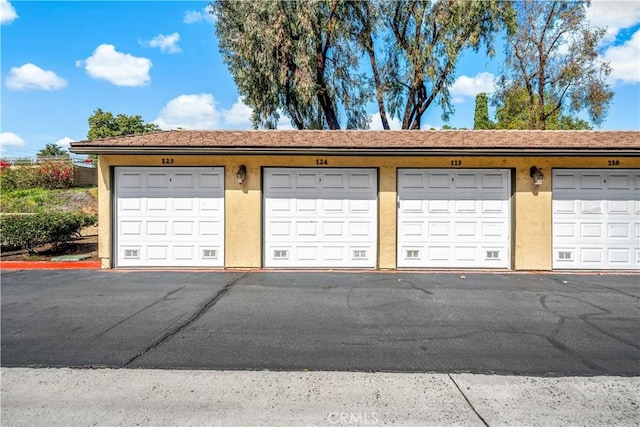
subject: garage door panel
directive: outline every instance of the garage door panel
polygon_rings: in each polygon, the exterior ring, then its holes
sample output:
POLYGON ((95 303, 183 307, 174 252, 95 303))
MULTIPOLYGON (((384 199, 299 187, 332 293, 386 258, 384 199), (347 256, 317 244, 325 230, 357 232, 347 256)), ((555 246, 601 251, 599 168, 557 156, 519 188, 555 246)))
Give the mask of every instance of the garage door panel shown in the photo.
POLYGON ((131 220, 127 221, 121 221, 120 225, 119 230, 121 236, 134 236, 139 237, 141 240, 143 236, 142 233, 142 225, 143 225, 142 221, 136 221, 131 220))
POLYGON ((319 237, 318 228, 318 224, 309 222, 296 222, 296 237, 304 239, 307 238, 317 239, 319 237))
MULTIPOLYGON (((633 238, 632 229, 633 229, 632 224, 624 223, 610 223, 605 226, 607 231, 606 236, 609 239, 629 239, 633 238)), ((604 228, 604 224, 602 227, 604 228)))
POLYGON ((116 187, 116 227, 117 231, 116 254, 116 266, 157 266, 162 267, 185 266, 205 266, 218 267, 223 266, 224 216, 224 168, 172 168, 166 171, 148 167, 116 167, 115 183, 116 187))
POLYGON ((264 266, 271 267, 375 267, 377 242, 377 174, 375 170, 323 169, 266 168, 264 174, 264 207, 265 241, 264 266))
POLYGON ((222 214, 223 208, 223 204, 222 199, 218 198, 198 198, 198 207, 201 212, 218 212, 222 214))
POLYGON ((476 190, 479 186, 478 180, 479 178, 476 173, 467 173, 461 172, 457 174, 456 173, 455 186, 456 189, 471 189, 476 190))
POLYGON ((203 189, 218 190, 224 187, 223 179, 223 175, 217 173, 213 173, 201 172, 198 176, 198 184, 199 188, 203 189))
POLYGON ((504 221, 497 222, 481 222, 481 236, 484 240, 486 238, 507 239, 508 237, 508 229, 504 221))
POLYGON ((217 243, 221 243, 224 236, 224 222, 221 220, 216 221, 198 220, 198 236, 201 236, 202 240, 210 242, 212 240, 217 243), (217 235, 218 239, 212 239, 210 238, 217 235))
POLYGON ((473 238, 478 237, 478 224, 474 222, 456 222, 454 236, 457 238, 469 238, 469 237, 473 238))
POLYGON ((471 214, 475 216, 479 213, 479 203, 475 200, 455 200, 455 213, 471 214))
POLYGON ((195 187, 194 178, 193 173, 174 173, 172 179, 174 188, 190 189, 195 187))
POLYGON ((577 236, 576 229, 578 225, 574 222, 557 222, 555 225, 555 237, 558 242, 565 242, 574 237, 577 236))
POLYGON ((580 182, 580 188, 584 190, 600 190, 604 189, 604 182, 603 178, 601 174, 595 174, 583 173, 580 182))
POLYGON ((296 209, 297 213, 311 213, 315 214, 319 213, 318 205, 317 200, 297 200, 296 203, 296 209))
POLYGON ((430 189, 449 189, 451 186, 451 182, 449 173, 433 172, 426 176, 427 186, 426 184, 425 188, 430 189))
POLYGON ((606 202, 606 212, 611 215, 616 215, 616 214, 625 216, 630 215, 634 213, 634 202, 626 200, 610 200, 606 202))
POLYGON ((146 238, 153 238, 156 236, 161 236, 161 238, 166 239, 169 237, 168 225, 168 221, 146 221, 146 238))
POLYGON ((324 188, 333 189, 339 190, 345 188, 345 178, 344 174, 340 173, 333 173, 329 172, 324 174, 324 182, 323 184, 324 188))
POLYGON ((194 210, 194 201, 193 199, 183 198, 176 198, 174 199, 173 200, 173 212, 171 213, 177 213, 182 211, 193 212, 194 210))
POLYGON ((124 189, 143 189, 143 174, 139 172, 123 172, 118 177, 118 184, 119 188, 124 189))
POLYGON ((607 183, 607 188, 611 190, 629 190, 633 188, 632 181, 634 177, 624 174, 625 175, 610 174, 607 183))
POLYGON ((609 262, 613 265, 625 265, 633 262, 634 251, 627 248, 608 248, 608 256, 609 262))
POLYGON ((369 173, 364 173, 354 172, 349 174, 349 189, 362 189, 368 192, 371 188, 375 188, 375 184, 372 180, 373 176, 369 173))
POLYGON ((298 173, 296 176, 296 188, 301 189, 318 189, 320 184, 317 173, 298 173))
POLYGON ((192 221, 174 221, 173 223, 174 231, 173 236, 179 238, 183 237, 192 239, 197 235, 196 230, 196 224, 192 221))
POLYGON ((506 170, 486 170, 480 169, 456 170, 417 169, 399 169, 398 174, 398 267, 482 268, 510 268, 510 172, 506 170), (417 188, 422 183, 424 188, 417 188))
POLYGON ((349 208, 349 213, 360 214, 372 214, 373 207, 370 202, 370 200, 362 199, 358 200, 358 199, 348 200, 349 208))
POLYGON ((504 215, 508 215, 508 212, 504 211, 506 207, 502 200, 483 200, 480 202, 481 206, 481 211, 483 214, 504 215))
MULTIPOLYGON (((450 222, 440 221, 427 221, 426 226, 428 233, 426 237, 422 231, 425 224, 424 222, 416 222, 411 225, 417 230, 421 232, 414 235, 421 238, 425 237, 429 239, 448 239, 451 234, 452 225, 450 222)), ((402 235, 409 236, 410 234, 408 233, 402 235)))
POLYGON ((149 172, 151 173, 146 174, 146 188, 153 189, 157 188, 164 189, 169 188, 169 178, 168 173, 149 172))
POLYGON ((482 175, 482 189, 488 189, 497 190, 499 193, 504 188, 505 184, 505 176, 501 173, 491 174, 493 173, 486 173, 482 175))
POLYGON ((428 209, 425 207, 425 203, 421 200, 409 199, 405 199, 404 203, 402 204, 400 208, 404 213, 409 212, 419 213, 423 213, 428 209))
POLYGON ((138 199, 128 198, 123 198, 119 200, 118 213, 123 212, 138 212, 142 210, 142 200, 138 199))
POLYGON ((148 213, 158 212, 164 215, 169 213, 168 199, 152 198, 142 199, 142 203, 146 204, 145 209, 148 213))
POLYGON ((640 213, 636 210, 640 199, 640 190, 637 186, 639 170, 554 170, 552 187, 553 195, 553 267, 559 269, 640 269, 640 260, 637 255, 640 250, 640 213))
POLYGON ((454 210, 453 205, 449 200, 429 200, 426 202, 428 207, 426 212, 433 213, 450 214, 454 210))
POLYGON ((580 213, 587 215, 601 215, 604 211, 603 206, 605 201, 597 200, 582 200, 580 203, 580 213))
POLYGON ((573 200, 564 200, 559 198, 554 201, 552 209, 553 213, 564 213, 573 214, 578 213, 577 202, 573 200))
POLYGON ((330 215, 344 215, 347 211, 345 205, 345 201, 341 199, 327 199, 323 201, 323 212, 330 215))

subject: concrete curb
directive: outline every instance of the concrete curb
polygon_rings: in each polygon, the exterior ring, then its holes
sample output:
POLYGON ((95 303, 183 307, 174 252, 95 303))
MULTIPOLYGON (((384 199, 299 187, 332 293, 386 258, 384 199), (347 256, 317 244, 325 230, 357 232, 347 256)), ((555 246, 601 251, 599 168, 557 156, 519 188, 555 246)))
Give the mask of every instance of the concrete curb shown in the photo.
POLYGON ((15 426, 148 425, 267 426, 398 425, 402 426, 445 425, 498 425, 549 426, 554 425, 617 426, 636 426, 640 415, 640 379, 636 377, 533 377, 462 374, 424 374, 336 372, 209 371, 134 369, 60 369, 2 368, 2 424, 15 426))
POLYGON ((57 262, 49 261, 0 261, 0 270, 14 270, 37 269, 54 269, 58 270, 71 269, 101 269, 101 261, 61 261, 57 262))

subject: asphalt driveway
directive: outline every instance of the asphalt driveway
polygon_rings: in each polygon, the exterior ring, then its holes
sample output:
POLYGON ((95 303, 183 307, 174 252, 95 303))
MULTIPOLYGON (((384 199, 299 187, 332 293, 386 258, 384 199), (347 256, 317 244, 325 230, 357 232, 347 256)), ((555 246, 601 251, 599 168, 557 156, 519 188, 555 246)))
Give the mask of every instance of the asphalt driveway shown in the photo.
POLYGON ((1 332, 2 366, 45 366, 263 370, 336 370, 424 372, 460 372, 550 375, 640 375, 640 274, 565 274, 469 273, 465 274, 421 273, 178 272, 116 271, 29 271, 2 271, 1 332))

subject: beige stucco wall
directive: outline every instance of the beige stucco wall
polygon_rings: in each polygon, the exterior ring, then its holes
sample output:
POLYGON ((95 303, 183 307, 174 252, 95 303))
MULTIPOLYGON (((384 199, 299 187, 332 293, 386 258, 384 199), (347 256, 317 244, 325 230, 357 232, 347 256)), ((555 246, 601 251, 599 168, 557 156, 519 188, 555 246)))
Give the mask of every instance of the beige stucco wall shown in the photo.
POLYGON ((102 155, 98 161, 99 213, 99 254, 104 269, 112 267, 111 252, 112 209, 111 202, 111 166, 147 166, 170 167, 199 166, 224 166, 226 174, 225 181, 225 268, 260 268, 262 264, 262 218, 261 167, 360 167, 379 168, 379 250, 378 269, 396 269, 397 168, 508 168, 514 170, 515 182, 512 203, 513 227, 512 233, 513 249, 513 270, 550 270, 552 266, 552 245, 551 174, 552 168, 640 168, 640 158, 601 157, 409 157, 309 156, 138 156, 102 155), (534 165, 543 170, 545 177, 543 184, 538 187, 534 186, 528 170, 534 165), (236 182, 235 174, 240 164, 247 166, 247 177, 242 185, 236 182), (171 166, 163 165, 162 158, 173 158, 171 166), (327 160, 327 166, 317 166, 318 159, 327 160), (618 160, 620 164, 612 166, 608 163, 613 160, 618 160))

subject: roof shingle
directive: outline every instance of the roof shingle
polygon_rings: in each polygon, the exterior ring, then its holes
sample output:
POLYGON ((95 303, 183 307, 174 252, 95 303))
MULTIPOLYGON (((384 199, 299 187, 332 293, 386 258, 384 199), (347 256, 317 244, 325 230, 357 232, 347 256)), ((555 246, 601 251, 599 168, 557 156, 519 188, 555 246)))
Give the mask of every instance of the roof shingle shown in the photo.
POLYGON ((204 149, 229 149, 240 152, 253 149, 293 150, 306 149, 346 151, 403 150, 409 152, 416 150, 467 150, 474 149, 497 150, 613 150, 640 151, 640 131, 576 131, 490 130, 398 131, 316 131, 312 130, 294 131, 261 130, 247 131, 197 130, 173 130, 151 133, 123 136, 90 141, 75 142, 71 144, 72 151, 79 153, 107 153, 119 151, 158 151, 167 150, 184 152, 197 151, 204 149))

